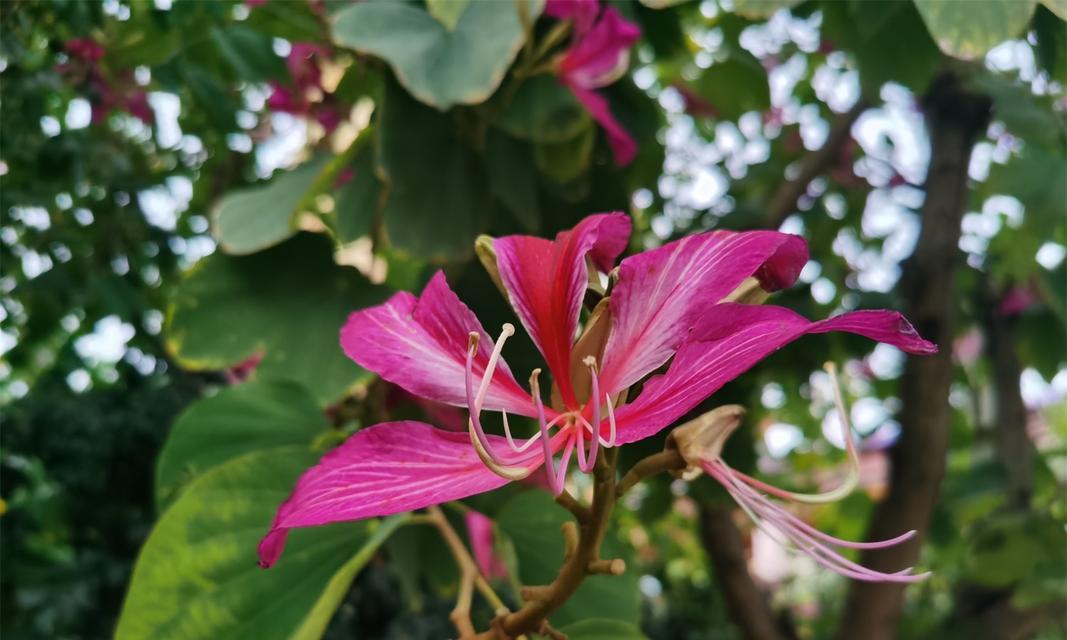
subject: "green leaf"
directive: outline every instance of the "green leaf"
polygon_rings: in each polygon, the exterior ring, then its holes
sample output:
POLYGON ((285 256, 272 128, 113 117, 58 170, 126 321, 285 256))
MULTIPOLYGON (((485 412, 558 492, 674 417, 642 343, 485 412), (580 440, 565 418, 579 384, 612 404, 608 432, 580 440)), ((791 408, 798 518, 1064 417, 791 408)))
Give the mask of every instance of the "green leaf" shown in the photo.
POLYGON ((570 640, 647 640, 647 638, 636 625, 618 620, 601 618, 592 618, 573 623, 559 629, 570 640))
POLYGON ((274 53, 271 39, 268 35, 241 25, 235 25, 225 29, 213 28, 210 35, 222 55, 240 77, 247 82, 264 82, 271 79, 283 77, 285 73, 285 66, 281 58, 274 53))
POLYGON ((915 0, 915 4, 935 41, 943 52, 954 57, 966 60, 978 59, 999 43, 1021 36, 1034 11, 1038 0, 982 0, 978 2, 970 0, 915 0))
POLYGON ((319 457, 307 447, 285 447, 241 456, 199 477, 158 521, 138 557, 115 635, 117 640, 216 639, 319 638, 357 571, 365 565, 389 534, 403 521, 398 518, 296 530, 290 535, 286 552, 274 568, 266 570, 257 567, 256 546, 272 521, 277 506, 286 498, 299 475, 319 457))
POLYGON ((532 150, 529 145, 496 131, 490 131, 488 138, 484 157, 485 169, 489 182, 489 188, 493 195, 501 201, 525 230, 534 234, 540 229, 541 215, 537 187, 537 173, 532 150))
POLYGON ((1041 0, 1041 3, 1053 13, 1062 20, 1067 20, 1067 0, 1041 0))
POLYGON ((214 234, 225 252, 237 255, 250 254, 278 244, 296 232, 295 219, 300 204, 326 162, 326 157, 322 156, 289 171, 276 175, 268 183, 234 191, 223 197, 218 204, 214 216, 214 234))
MULTIPOLYGON (((525 40, 516 5, 512 2, 469 2, 460 7, 452 29, 434 15, 446 15, 458 7, 433 9, 434 16, 409 2, 362 2, 341 11, 336 16, 333 32, 338 44, 381 57, 390 64, 401 84, 420 101, 443 110, 455 104, 477 104, 487 99, 500 84, 509 66, 525 40)), ((541 13, 543 0, 528 0, 527 5, 528 14, 533 21, 541 13)))
POLYGON ((524 82, 511 100, 497 117, 495 124, 513 136, 537 142, 563 142, 573 138, 591 126, 591 118, 569 90, 553 77, 541 75, 524 82))
POLYGON ((334 401, 347 390, 371 376, 345 356, 338 344, 338 333, 349 312, 381 302, 387 292, 383 287, 371 285, 356 269, 334 264, 332 242, 324 236, 302 233, 276 247, 247 256, 234 257, 216 253, 199 262, 176 288, 166 329, 166 346, 182 366, 196 370, 226 368, 262 351, 264 355, 256 374, 268 378, 297 380, 313 391, 321 406, 334 401))
POLYGON ((194 403, 175 421, 158 460, 156 470, 156 497, 159 505, 172 499, 182 485, 199 475, 245 453, 281 446, 308 445, 329 427, 314 397, 302 386, 294 382, 257 379, 223 389, 217 394, 194 403))
POLYGON ((756 20, 769 18, 780 9, 787 8, 791 8, 799 4, 803 0, 734 0, 734 5, 735 13, 743 17, 756 20))
POLYGON ((770 106, 769 80, 766 73, 758 61, 749 55, 734 55, 721 62, 717 62, 707 69, 701 75, 692 85, 695 92, 716 108, 724 119, 735 120, 748 111, 766 111, 770 106))
POLYGON ((346 244, 372 233, 376 214, 380 206, 382 184, 375 174, 376 162, 374 146, 369 146, 360 152, 351 166, 353 176, 337 190, 332 220, 339 242, 346 244))
POLYGON ((426 5, 428 10, 431 15, 447 28, 451 30, 455 28, 458 22, 460 17, 471 0, 426 0, 426 5))
POLYGON ((543 174, 557 182, 564 183, 571 181, 583 175, 589 169, 596 140, 596 129, 590 126, 579 133, 576 137, 560 143, 543 143, 535 146, 534 151, 536 165, 543 174))
POLYGON ((390 195, 384 211, 385 232, 394 247, 424 259, 441 261, 471 255, 473 242, 486 225, 490 200, 480 168, 480 159, 458 138, 451 118, 426 107, 413 100, 394 82, 389 82, 386 89, 379 133, 379 156, 382 170, 391 184, 390 195))
POLYGON ((1028 87, 1019 82, 1013 82, 1008 78, 992 73, 977 73, 972 77, 971 82, 979 92, 987 94, 994 99, 994 118, 1003 122, 1010 132, 1028 141, 1057 147, 1064 138, 1064 128, 1061 122, 1054 114, 1050 106, 1040 104, 1028 87))
MULTIPOLYGON (((548 584, 556 575, 563 560, 564 548, 560 528, 563 523, 571 519, 571 515, 556 503, 548 493, 537 491, 526 491, 513 496, 497 513, 495 518, 498 529, 512 540, 518 561, 520 577, 522 584, 548 584)), ((592 615, 619 620, 635 625, 640 622, 640 596, 636 576, 631 571, 621 576, 598 575, 587 577, 573 597, 551 617, 556 625, 563 625, 587 618, 592 615)), ((616 557, 621 555, 621 546, 611 537, 610 529, 604 541, 603 557, 616 557)))

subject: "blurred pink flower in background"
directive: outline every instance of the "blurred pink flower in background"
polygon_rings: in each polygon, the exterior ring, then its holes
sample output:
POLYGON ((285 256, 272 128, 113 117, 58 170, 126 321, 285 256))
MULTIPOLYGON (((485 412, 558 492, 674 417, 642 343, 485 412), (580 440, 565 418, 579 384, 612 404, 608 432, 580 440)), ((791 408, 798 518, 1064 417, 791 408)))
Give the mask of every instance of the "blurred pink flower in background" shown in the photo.
POLYGON ((476 511, 470 510, 465 513, 465 521, 468 531, 469 538, 475 561, 482 575, 489 579, 503 578, 507 577, 507 570, 505 564, 494 552, 493 522, 490 518, 476 511))

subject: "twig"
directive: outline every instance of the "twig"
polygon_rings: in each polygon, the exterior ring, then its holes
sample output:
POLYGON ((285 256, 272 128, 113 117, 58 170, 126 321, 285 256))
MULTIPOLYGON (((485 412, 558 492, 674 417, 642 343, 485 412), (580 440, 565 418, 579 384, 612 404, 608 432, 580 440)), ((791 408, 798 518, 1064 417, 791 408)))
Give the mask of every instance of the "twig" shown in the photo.
POLYGON ((470 607, 474 586, 498 613, 507 612, 507 607, 480 573, 476 563, 457 533, 438 506, 434 505, 427 508, 428 521, 437 528, 461 570, 460 592, 456 606, 451 613, 450 618, 460 634, 461 639, 475 638, 475 631, 470 618, 470 607))
POLYGON ((639 461, 629 470, 618 484, 616 491, 616 498, 620 497, 637 484, 648 477, 667 471, 684 469, 688 464, 677 450, 669 449, 646 457, 639 461))
POLYGON ((840 148, 849 137, 852 125, 858 120, 859 116, 872 105, 862 96, 852 108, 836 117, 832 123, 827 139, 821 148, 808 154, 800 162, 798 176, 783 183, 769 201, 766 212, 766 217, 762 224, 765 228, 778 229, 786 218, 794 212, 798 200, 805 192, 810 182, 828 170, 838 158, 840 148))
POLYGON ((590 516, 590 512, 588 507, 580 503, 565 489, 561 494, 556 497, 556 502, 572 513, 578 522, 582 523, 587 522, 590 516))

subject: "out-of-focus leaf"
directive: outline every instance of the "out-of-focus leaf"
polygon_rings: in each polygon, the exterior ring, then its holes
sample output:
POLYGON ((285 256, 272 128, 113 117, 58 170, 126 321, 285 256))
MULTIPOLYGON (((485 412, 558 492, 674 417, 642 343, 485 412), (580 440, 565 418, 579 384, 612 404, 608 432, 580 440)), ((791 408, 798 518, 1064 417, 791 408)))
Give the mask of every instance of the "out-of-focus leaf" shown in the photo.
MULTIPOLYGON (((343 10, 336 15, 333 32, 338 44, 381 57, 390 64, 401 84, 422 102, 444 110, 455 104, 476 104, 485 101, 499 85, 525 38, 515 2, 477 2, 465 3, 451 28, 425 10, 407 2, 363 2, 343 10)), ((528 0, 527 11, 532 20, 540 14, 543 4, 542 0, 528 0)))
POLYGON ((1055 146, 1062 143, 1065 136, 1064 126, 1049 107, 1042 105, 1026 86, 1001 76, 990 73, 979 73, 972 78, 972 82, 979 91, 988 95, 994 99, 994 118, 1003 122, 1011 133, 1023 138, 1029 142, 1055 146))
POLYGON ((1067 0, 1040 0, 1042 4, 1058 17, 1062 20, 1067 20, 1067 0))
POLYGON ((596 129, 591 126, 582 131, 575 137, 559 143, 547 143, 537 144, 534 149, 536 165, 544 175, 558 182, 564 183, 575 179, 584 174, 589 167, 596 140, 596 129))
POLYGON ((915 0, 915 4, 935 41, 943 52, 954 57, 966 60, 978 59, 995 46, 1005 41, 1019 36, 1027 26, 1038 0, 983 0, 976 2, 968 0, 915 0))
POLYGON ((346 180, 336 192, 332 219, 338 239, 342 244, 346 244, 371 233, 380 204, 381 192, 381 183, 375 173, 376 164, 375 157, 376 153, 373 146, 369 146, 360 152, 351 166, 351 176, 343 176, 346 180))
POLYGON ((296 232, 295 219, 298 213, 297 206, 301 203, 325 164, 327 157, 321 156, 294 169, 275 175, 267 183, 233 191, 221 199, 214 213, 214 234, 221 248, 228 253, 238 255, 254 253, 282 242, 296 232))
POLYGON ((573 94, 553 77, 543 75, 534 77, 523 84, 514 97, 497 117, 495 124, 513 136, 537 142, 562 142, 572 138, 591 125, 591 118, 583 107, 578 103, 573 94))
POLYGON ((409 96, 394 82, 389 82, 381 111, 381 127, 379 133, 379 155, 381 166, 390 183, 389 198, 384 211, 385 229, 390 241, 396 248, 429 260, 444 260, 468 255, 473 252, 473 242, 486 224, 490 201, 477 155, 457 136, 452 118, 419 104, 409 96))
POLYGON ((560 630, 570 640, 643 640, 647 638, 636 625, 618 620, 605 618, 591 618, 563 626, 560 630))
POLYGON ((426 0, 426 5, 429 13, 447 28, 451 30, 455 28, 462 14, 471 0, 426 0))
POLYGON ((264 352, 256 374, 271 378, 299 380, 325 405, 335 400, 346 391, 371 375, 347 358, 338 346, 338 333, 350 311, 379 303, 387 293, 383 287, 371 285, 355 268, 337 266, 332 259, 333 245, 327 237, 302 233, 280 245, 249 256, 235 257, 216 253, 199 262, 177 287, 166 329, 167 347, 181 365, 191 369, 221 369, 242 361, 255 353, 264 352))
POLYGON ((538 197, 536 168, 531 147, 526 143, 514 139, 502 133, 491 131, 488 137, 485 153, 485 170, 488 177, 490 190, 505 206, 525 230, 533 234, 540 228, 541 214, 538 197))
POLYGON ((770 92, 767 74, 758 61, 750 55, 740 54, 714 64, 703 72, 692 85, 695 92, 717 109, 723 118, 734 120, 749 111, 764 111, 770 107, 770 92))
POLYGON ((799 4, 803 0, 734 0, 735 12, 743 17, 756 20, 769 18, 777 11, 784 8, 791 8, 799 4))
POLYGON ((245 26, 237 25, 222 29, 215 28, 211 32, 211 36, 222 55, 240 77, 248 82, 264 82, 271 79, 282 77, 285 73, 285 66, 281 58, 274 53, 271 38, 265 34, 245 26))
MULTIPOLYGON (((555 577, 563 558, 564 547, 559 527, 572 516, 556 503, 548 493, 540 491, 527 491, 514 496, 497 512, 496 521, 499 530, 511 539, 518 561, 520 577, 523 584, 547 584, 555 577)), ((640 596, 635 575, 631 571, 621 576, 598 575, 587 578, 576 593, 551 619, 556 625, 564 625, 594 616, 616 620, 636 625, 640 620, 640 596)), ((612 539, 610 530, 604 541, 604 558, 620 554, 620 545, 612 539)))
POLYGON ((302 385, 287 381, 273 381, 257 378, 250 381, 223 389, 216 395, 202 399, 187 409, 174 423, 156 465, 156 489, 157 505, 171 500, 180 488, 190 480, 223 463, 249 452, 281 446, 310 445, 313 439, 329 427, 315 398, 302 385))
POLYGON ((115 635, 117 640, 168 639, 192 640, 221 638, 259 640, 263 638, 317 638, 321 635, 357 572, 366 564, 395 527, 403 521, 399 518, 296 530, 290 536, 285 554, 270 571, 257 567, 256 544, 268 528, 278 505, 286 498, 299 475, 319 458, 309 447, 285 447, 240 456, 196 479, 157 523, 141 551, 115 635))

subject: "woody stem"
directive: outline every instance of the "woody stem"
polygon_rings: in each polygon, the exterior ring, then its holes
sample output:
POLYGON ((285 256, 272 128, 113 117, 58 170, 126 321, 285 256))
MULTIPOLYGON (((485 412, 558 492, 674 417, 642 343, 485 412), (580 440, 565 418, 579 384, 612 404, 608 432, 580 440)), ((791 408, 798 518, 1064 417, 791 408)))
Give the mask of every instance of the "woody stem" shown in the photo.
POLYGON ((634 464, 619 482, 616 489, 616 498, 620 497, 637 484, 649 477, 667 471, 679 470, 686 467, 687 463, 679 452, 673 448, 647 456, 634 464))
MULTIPOLYGON (((529 596, 525 604, 518 611, 498 617, 494 622, 494 631, 486 632, 477 637, 481 638, 514 637, 524 633, 536 633, 542 630, 547 619, 573 595, 587 576, 593 573, 620 573, 624 566, 622 561, 602 562, 600 558, 600 547, 616 501, 616 469, 618 449, 607 449, 599 458, 593 470, 594 488, 592 503, 588 509, 588 518, 578 524, 577 542, 568 552, 557 576, 549 585, 542 587, 529 587, 523 590, 529 596)), ((569 522, 564 526, 571 530, 574 526, 574 522, 569 522)))
POLYGON ((478 569, 477 565, 456 531, 438 506, 434 505, 427 508, 428 522, 434 525, 438 530, 453 556, 460 569, 462 578, 460 593, 456 606, 450 616, 462 639, 471 638, 474 634, 473 626, 470 619, 470 604, 472 596, 472 587, 477 589, 498 613, 507 612, 507 607, 484 578, 478 569))

